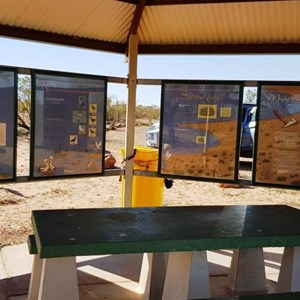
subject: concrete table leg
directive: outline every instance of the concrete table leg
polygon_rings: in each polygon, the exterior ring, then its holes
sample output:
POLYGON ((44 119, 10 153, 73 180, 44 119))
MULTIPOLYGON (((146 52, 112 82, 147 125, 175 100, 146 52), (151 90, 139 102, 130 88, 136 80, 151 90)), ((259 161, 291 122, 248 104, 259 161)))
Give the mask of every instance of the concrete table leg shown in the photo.
POLYGON ((249 292, 267 292, 266 276, 265 272, 264 261, 263 248, 256 248, 254 249, 244 249, 234 250, 229 273, 229 281, 228 285, 229 289, 233 291, 238 293, 249 292))
POLYGON ((144 294, 144 299, 148 299, 149 298, 150 286, 152 272, 152 268, 153 254, 151 253, 144 253, 143 256, 142 266, 141 269, 139 281, 138 288, 141 294, 144 294))
POLYGON ((207 252, 205 251, 194 251, 192 257, 191 269, 190 273, 189 288, 188 299, 196 299, 200 297, 201 295, 201 298, 209 298, 211 297, 209 280, 209 275, 207 259, 207 252))
POLYGON ((65 258, 59 258, 43 259, 42 273, 39 292, 38 300, 79 300, 78 284, 76 264, 76 257, 69 257, 65 258))
POLYGON ((163 295, 162 299, 167 300, 186 299, 191 296, 194 298, 204 298, 210 295, 209 281, 209 277, 207 265, 206 253, 202 252, 171 252, 169 256, 167 268, 163 295), (195 264, 193 268, 191 264, 195 264))
POLYGON ((280 271, 278 281, 277 288, 277 292, 289 292, 300 291, 300 247, 286 247, 283 254, 280 271))
POLYGON ((153 256, 152 271, 150 289, 149 300, 153 300, 162 299, 165 279, 168 260, 169 256, 168 252, 164 253, 153 253, 153 256))
POLYGON ((38 298, 40 283, 41 276, 42 272, 43 259, 40 259, 38 255, 36 255, 38 254, 34 255, 32 271, 30 279, 30 282, 28 296, 28 300, 37 300, 38 298))

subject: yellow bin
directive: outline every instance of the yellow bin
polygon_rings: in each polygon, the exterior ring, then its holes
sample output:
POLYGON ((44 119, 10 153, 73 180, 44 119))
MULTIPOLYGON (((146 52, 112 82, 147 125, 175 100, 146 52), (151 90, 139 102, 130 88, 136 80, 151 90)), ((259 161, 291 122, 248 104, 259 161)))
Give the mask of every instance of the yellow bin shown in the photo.
MULTIPOLYGON (((162 178, 141 176, 133 175, 132 200, 132 207, 138 207, 161 206, 162 204, 163 197, 164 179, 162 178)), ((147 147, 139 146, 135 146, 136 152, 135 156, 133 160, 133 170, 154 171, 158 171, 158 149, 147 147)), ((124 193, 124 176, 122 176, 121 199, 121 205, 124 206, 123 191, 124 193)), ((125 157, 125 149, 121 147, 120 152, 123 157, 125 157)))

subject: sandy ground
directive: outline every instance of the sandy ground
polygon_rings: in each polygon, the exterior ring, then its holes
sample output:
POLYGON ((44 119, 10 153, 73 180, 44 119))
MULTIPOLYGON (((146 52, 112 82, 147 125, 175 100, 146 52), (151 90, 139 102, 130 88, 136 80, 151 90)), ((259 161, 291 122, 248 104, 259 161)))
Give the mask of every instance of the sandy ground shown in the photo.
MULTIPOLYGON (((30 218, 32 210, 47 209, 109 207, 120 207, 120 194, 121 184, 118 176, 109 176, 107 177, 98 177, 71 179, 12 183, 0 185, 0 246, 25 242, 28 236, 32 231, 30 218)), ((185 205, 202 205, 265 204, 284 204, 296 206, 300 203, 300 193, 296 190, 256 187, 222 188, 216 183, 197 181, 175 180, 172 189, 164 189, 163 202, 164 206, 185 205)), ((107 131, 106 149, 111 151, 116 158, 119 167, 123 157, 118 153, 125 140, 125 128, 114 131, 107 131)), ((18 140, 18 176, 29 175, 29 140, 24 138, 18 140)), ((136 145, 145 146, 145 133, 148 127, 136 127, 136 145)), ((240 171, 241 178, 250 178, 251 171, 240 171)))

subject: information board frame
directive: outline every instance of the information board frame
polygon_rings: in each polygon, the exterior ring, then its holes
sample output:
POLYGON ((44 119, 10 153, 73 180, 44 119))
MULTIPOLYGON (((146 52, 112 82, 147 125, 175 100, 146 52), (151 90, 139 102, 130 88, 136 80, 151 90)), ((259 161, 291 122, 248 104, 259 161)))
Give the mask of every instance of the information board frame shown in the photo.
POLYGON ((102 76, 63 72, 42 70, 32 70, 31 74, 32 82, 31 138, 30 155, 30 172, 29 176, 31 180, 38 179, 63 178, 73 177, 96 176, 103 175, 105 170, 105 146, 106 124, 107 82, 107 77, 102 76), (51 142, 55 142, 52 147, 51 142))
POLYGON ((258 83, 258 89, 255 138, 254 149, 252 177, 252 185, 286 188, 300 189, 300 174, 297 170, 297 167, 300 172, 300 82, 294 81, 287 82, 288 81, 262 81, 258 83))
POLYGON ((18 80, 17 69, 12 67, 8 67, 0 66, 0 78, 6 74, 3 73, 11 73, 11 76, 7 75, 5 79, 1 80, 0 87, 0 182, 15 181, 16 179, 16 174, 17 152, 16 148, 17 142, 17 123, 18 105, 17 94, 18 80), (6 105, 5 109, 2 108, 2 99, 6 100, 6 105), (1 112, 5 112, 2 116, 1 112))
POLYGON ((159 145, 158 174, 163 177, 183 179, 230 183, 238 183, 238 170, 240 150, 242 103, 244 83, 241 81, 218 81, 196 80, 162 80, 160 128, 159 145), (176 108, 170 107, 171 100, 166 100, 166 97, 173 97, 177 96, 177 107, 180 107, 181 102, 189 99, 196 103, 185 108, 185 103, 181 105, 186 110, 192 110, 193 122, 187 122, 179 123, 180 116, 176 108), (227 136, 233 138, 233 143, 224 142, 224 134, 222 134, 217 120, 228 121, 225 125, 230 132, 227 136), (170 89, 179 87, 178 91, 173 96, 165 90, 169 85, 170 89), (198 91, 190 94, 187 87, 203 89, 203 95, 198 91), (190 149, 185 153, 181 152, 181 146, 185 147, 187 144, 190 149), (190 145, 189 137, 198 146, 190 145), (180 139, 188 141, 180 145, 180 139), (179 115, 178 119, 174 121, 175 114, 179 115), (226 92, 222 90, 222 87, 227 88, 226 92), (217 146, 219 142, 221 145, 218 150, 217 146), (181 94, 183 98, 182 99, 177 95, 181 94), (166 131, 174 133, 171 135, 166 131), (234 151, 228 150, 232 147, 234 151), (219 134, 215 131, 219 129, 219 134))

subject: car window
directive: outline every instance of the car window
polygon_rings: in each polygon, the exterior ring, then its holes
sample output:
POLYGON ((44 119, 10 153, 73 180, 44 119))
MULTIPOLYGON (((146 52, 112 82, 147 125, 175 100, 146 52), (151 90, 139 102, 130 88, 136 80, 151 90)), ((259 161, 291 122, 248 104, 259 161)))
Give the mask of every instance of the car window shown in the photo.
POLYGON ((245 122, 247 118, 247 111, 248 111, 247 107, 243 107, 242 122, 245 122))
POLYGON ((253 107, 250 112, 251 116, 250 122, 251 121, 255 121, 256 119, 256 113, 257 107, 253 107))

